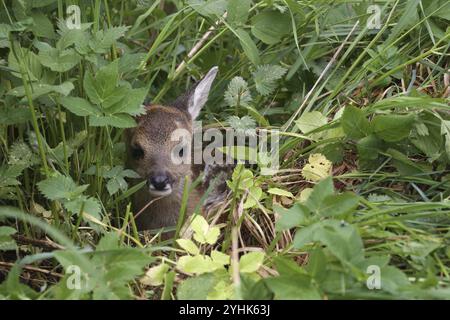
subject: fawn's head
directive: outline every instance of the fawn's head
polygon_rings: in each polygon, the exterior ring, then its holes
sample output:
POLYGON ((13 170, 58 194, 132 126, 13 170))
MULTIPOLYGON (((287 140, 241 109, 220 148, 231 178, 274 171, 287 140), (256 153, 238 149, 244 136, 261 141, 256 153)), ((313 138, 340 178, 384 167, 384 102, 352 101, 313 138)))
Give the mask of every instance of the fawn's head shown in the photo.
POLYGON ((189 146, 192 139, 193 122, 199 114, 201 109, 205 105, 213 81, 219 68, 215 67, 209 71, 207 75, 190 90, 179 98, 172 104, 168 106, 156 105, 150 105, 146 107, 146 113, 137 118, 137 127, 126 131, 127 145, 127 160, 128 166, 135 170, 142 178, 146 179, 150 195, 155 197, 169 195, 180 186, 185 176, 191 174, 191 165, 185 161, 176 161, 191 156, 189 146))

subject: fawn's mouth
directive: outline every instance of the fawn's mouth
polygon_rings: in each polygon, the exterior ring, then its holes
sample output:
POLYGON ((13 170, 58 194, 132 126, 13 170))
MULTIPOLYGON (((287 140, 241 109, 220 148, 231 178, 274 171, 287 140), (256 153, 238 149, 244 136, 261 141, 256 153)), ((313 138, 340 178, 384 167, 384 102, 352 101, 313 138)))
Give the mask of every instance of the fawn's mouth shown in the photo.
POLYGON ((172 188, 170 184, 166 184, 166 185, 163 190, 155 188, 156 187, 152 184, 150 184, 149 187, 149 194, 155 197, 161 197, 170 195, 172 192, 172 188))

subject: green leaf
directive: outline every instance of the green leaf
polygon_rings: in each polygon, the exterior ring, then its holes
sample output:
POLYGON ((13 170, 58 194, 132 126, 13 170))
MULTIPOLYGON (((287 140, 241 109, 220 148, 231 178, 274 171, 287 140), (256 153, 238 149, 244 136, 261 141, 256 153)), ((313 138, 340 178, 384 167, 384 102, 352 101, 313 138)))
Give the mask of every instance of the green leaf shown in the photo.
POLYGON ((224 95, 224 98, 226 102, 230 107, 234 107, 238 105, 243 106, 248 106, 252 101, 252 97, 250 91, 249 91, 247 82, 241 77, 238 76, 233 78, 230 82, 226 91, 224 95))
POLYGON ((308 133, 314 130, 327 124, 327 119, 323 114, 318 111, 314 111, 310 112, 304 112, 299 119, 295 121, 296 124, 302 133, 308 133))
POLYGON ((334 194, 334 188, 333 181, 331 177, 327 177, 316 185, 311 193, 305 202, 306 207, 307 207, 312 211, 317 213, 322 206, 324 199, 334 194))
POLYGON ((329 196, 325 198, 322 204, 318 210, 317 214, 324 217, 336 217, 345 215, 351 213, 355 210, 359 203, 359 197, 354 194, 350 192, 347 192, 342 194, 329 196))
POLYGON ((280 215, 280 219, 276 223, 276 229, 279 231, 285 230, 302 225, 307 224, 310 214, 309 209, 305 206, 299 203, 295 203, 292 207, 288 209, 278 206, 274 206, 274 211, 280 215))
POLYGON ((252 3, 252 0, 229 0, 228 2, 227 19, 231 24, 236 25, 241 25, 245 24, 248 18, 250 7, 252 3))
POLYGON ((341 119, 340 117, 341 124, 345 133, 349 138, 354 139, 360 139, 368 136, 371 132, 370 124, 368 120, 365 115, 364 111, 359 108, 352 106, 346 106, 343 113, 341 119))
POLYGON ((124 97, 122 95, 118 96, 116 93, 116 88, 118 81, 119 74, 118 73, 118 60, 116 60, 98 70, 95 77, 89 72, 85 73, 83 84, 84 89, 92 103, 101 105, 106 108, 117 102, 124 97))
POLYGON ((263 42, 269 45, 275 44, 279 42, 283 36, 291 32, 291 20, 289 16, 285 14, 275 11, 269 10, 265 10, 252 18, 252 26, 251 31, 254 36, 263 42))
POLYGON ((360 159, 365 159, 374 160, 378 158, 380 152, 383 149, 384 145, 383 141, 372 134, 359 140, 357 144, 358 156, 359 154, 360 159))
POLYGON ((194 239, 200 243, 205 244, 203 243, 213 244, 216 242, 220 234, 220 229, 217 227, 210 227, 206 220, 200 215, 196 215, 192 221, 190 226, 194 232, 194 239))
POLYGON ((62 97, 59 101, 66 109, 75 114, 79 116, 100 115, 101 115, 101 113, 99 109, 93 105, 88 101, 82 98, 76 97, 62 97))
POLYGON ((211 0, 207 1, 203 0, 188 0, 188 5, 191 7, 201 15, 207 16, 211 16, 215 17, 223 15, 227 8, 227 1, 225 0, 211 0))
POLYGON ((188 239, 178 239, 176 241, 180 247, 190 254, 193 255, 197 255, 200 253, 199 249, 195 244, 194 242, 188 239))
POLYGON ((51 177, 38 183, 38 188, 47 199, 52 200, 60 200, 64 199, 66 200, 70 200, 79 196, 83 191, 87 189, 88 185, 78 186, 75 183, 72 178, 60 175, 56 175, 58 176, 51 177))
POLYGON ((287 69, 277 65, 262 65, 257 67, 255 72, 253 74, 254 79, 256 88, 258 92, 262 95, 268 95, 272 93, 276 88, 276 84, 277 80, 281 79, 285 73, 286 73, 287 69))
POLYGON ((312 285, 311 278, 306 275, 296 274, 294 275, 284 275, 265 279, 267 286, 273 291, 275 295, 275 299, 280 300, 318 300, 322 298, 320 294, 316 288, 312 285))
POLYGON ((89 118, 89 125, 92 126, 105 126, 109 125, 114 127, 123 128, 129 128, 134 127, 136 126, 136 122, 133 118, 133 117, 127 114, 109 114, 104 116, 100 115, 90 115, 89 118))
POLYGON ((249 273, 256 272, 261 266, 263 262, 265 256, 264 252, 251 252, 241 256, 241 257, 239 261, 239 269, 240 273, 249 273))
POLYGON ((214 287, 220 280, 213 274, 209 273, 207 274, 203 274, 199 276, 189 278, 185 280, 178 286, 177 291, 177 298, 180 300, 206 300, 208 293, 212 291, 214 287))
POLYGON ((81 58, 75 50, 73 49, 58 50, 58 49, 52 47, 46 43, 40 43, 39 48, 39 52, 38 57, 41 64, 49 68, 53 71, 60 72, 64 72, 68 71, 74 67, 80 62, 81 58))
POLYGON ((240 43, 243 49, 245 54, 250 61, 255 65, 258 65, 260 62, 260 57, 259 52, 254 42, 246 31, 242 29, 237 29, 235 32, 240 41, 240 43))
POLYGON ((385 141, 390 142, 394 142, 402 140, 408 137, 412 128, 415 118, 415 114, 403 115, 399 115, 392 114, 388 115, 379 115, 374 118, 372 122, 374 133, 379 137, 385 141))
POLYGON ((0 226, 0 251, 16 250, 17 246, 15 242, 15 241, 11 236, 17 232, 14 228, 6 226, 0 226))

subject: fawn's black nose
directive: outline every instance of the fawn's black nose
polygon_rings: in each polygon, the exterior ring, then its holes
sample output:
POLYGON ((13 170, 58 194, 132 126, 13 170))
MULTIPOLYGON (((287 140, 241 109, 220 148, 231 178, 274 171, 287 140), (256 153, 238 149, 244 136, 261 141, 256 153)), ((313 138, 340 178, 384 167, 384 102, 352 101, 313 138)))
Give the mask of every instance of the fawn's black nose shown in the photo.
POLYGON ((156 190, 161 191, 168 190, 166 189, 170 188, 170 181, 169 177, 165 174, 158 174, 151 176, 149 180, 150 186, 151 189, 152 187, 156 190))

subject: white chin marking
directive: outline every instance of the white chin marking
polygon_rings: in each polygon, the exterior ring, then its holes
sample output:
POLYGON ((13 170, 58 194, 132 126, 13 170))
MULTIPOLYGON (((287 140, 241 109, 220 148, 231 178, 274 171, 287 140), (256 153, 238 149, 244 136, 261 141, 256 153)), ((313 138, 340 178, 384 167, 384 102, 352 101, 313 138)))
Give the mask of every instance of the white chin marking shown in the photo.
POLYGON ((167 196, 171 194, 172 192, 172 188, 170 185, 166 185, 166 188, 163 190, 158 190, 152 185, 150 185, 149 190, 149 192, 152 196, 157 197, 167 196))

